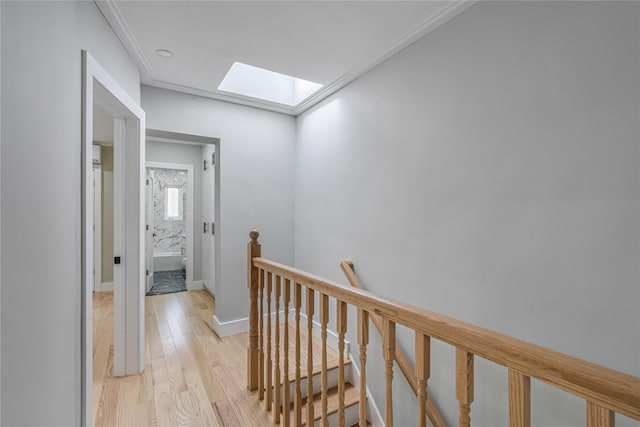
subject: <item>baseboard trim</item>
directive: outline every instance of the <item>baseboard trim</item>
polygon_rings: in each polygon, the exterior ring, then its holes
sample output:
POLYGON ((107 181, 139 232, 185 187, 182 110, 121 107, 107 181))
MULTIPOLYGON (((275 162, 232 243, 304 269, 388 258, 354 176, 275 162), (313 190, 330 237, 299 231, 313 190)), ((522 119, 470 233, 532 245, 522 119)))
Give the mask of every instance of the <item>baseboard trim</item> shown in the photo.
MULTIPOLYGON (((213 329, 220 338, 224 337, 248 332, 249 328, 249 318, 243 318, 225 322, 221 322, 214 314, 212 324, 213 329)), ((284 322, 284 310, 279 312, 280 322, 284 322)), ((271 320, 272 324, 275 324, 275 317, 276 313, 274 312, 271 316, 271 320)), ((292 320, 292 314, 293 309, 289 309, 289 319, 292 320)), ((264 316, 265 320, 268 314, 265 314, 264 316)), ((264 323, 266 326, 266 319, 264 323)))
MULTIPOLYGON (((215 314, 212 321, 213 329, 220 338, 224 337, 248 332, 249 328, 249 318, 243 318, 226 322, 220 321, 215 314)), ((327 328, 327 345, 336 351, 338 350, 339 337, 337 333, 327 328)), ((321 324, 314 319, 313 322, 313 335, 321 339, 321 324)), ((345 339, 345 350, 344 352, 345 358, 350 358, 350 342, 345 339)), ((305 324, 305 331, 308 318, 305 313, 300 312, 301 326, 305 324)), ((289 308, 289 322, 295 319, 295 309, 289 308)), ((284 322, 284 310, 280 311, 280 323, 284 322)), ((271 319, 272 324, 275 324, 275 311, 271 319)), ((264 314, 265 319, 268 314, 264 314)), ((266 326, 266 319, 264 323, 266 326)))
MULTIPOLYGON (((369 422, 371 423, 373 427, 384 427, 385 424, 382 416, 370 390, 368 385, 366 386, 367 404, 367 413, 369 422)), ((350 374, 347 379, 352 384, 358 388, 360 384, 360 372, 359 367, 353 361, 353 357, 350 353, 348 358, 352 359, 350 374)))
POLYGON ((112 282, 102 282, 95 290, 95 292, 109 292, 114 290, 114 283, 112 282))
MULTIPOLYGON (((339 337, 337 333, 327 328, 327 345, 336 351, 338 350, 339 337)), ((321 329, 322 325, 314 319, 313 322, 313 328, 312 332, 315 337, 321 338, 321 329)), ((344 357, 348 359, 350 358, 350 342, 345 338, 345 344, 344 357)), ((308 319, 307 314, 300 312, 301 321, 301 325, 303 322, 306 327, 308 319), (304 319, 304 322, 301 320, 304 319)))
POLYGON ((201 290, 205 288, 202 280, 198 280, 200 281, 196 281, 188 282, 186 286, 187 290, 191 291, 192 290, 201 290))
POLYGON ((204 282, 202 282, 203 284, 203 288, 215 301, 215 293, 208 288, 208 287, 204 285, 204 282))
POLYGON ((248 331, 248 318, 239 319, 231 321, 225 322, 221 322, 214 314, 212 323, 212 327, 215 333, 221 338, 229 336, 243 333, 248 331))

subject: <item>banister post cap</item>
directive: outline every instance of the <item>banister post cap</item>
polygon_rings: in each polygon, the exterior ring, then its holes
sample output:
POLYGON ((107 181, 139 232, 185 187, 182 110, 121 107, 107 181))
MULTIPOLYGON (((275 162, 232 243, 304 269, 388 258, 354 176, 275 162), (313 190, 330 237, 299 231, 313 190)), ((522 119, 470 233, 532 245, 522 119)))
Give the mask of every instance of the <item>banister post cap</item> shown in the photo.
POLYGON ((250 239, 250 243, 258 243, 259 232, 258 231, 254 229, 249 234, 250 239))

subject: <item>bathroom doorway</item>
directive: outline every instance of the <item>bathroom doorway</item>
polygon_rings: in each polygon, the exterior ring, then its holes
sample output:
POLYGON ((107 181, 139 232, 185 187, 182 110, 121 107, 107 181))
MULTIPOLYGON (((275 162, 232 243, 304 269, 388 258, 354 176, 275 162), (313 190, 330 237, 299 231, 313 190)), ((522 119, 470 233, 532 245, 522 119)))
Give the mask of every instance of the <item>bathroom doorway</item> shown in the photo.
MULTIPOLYGON (((193 190, 187 191, 186 206, 186 219, 192 223, 187 225, 186 265, 185 274, 187 291, 205 289, 215 298, 216 274, 219 270, 215 267, 219 261, 218 238, 220 229, 219 204, 219 139, 215 138, 151 129, 146 130, 146 155, 147 165, 182 171, 188 169, 187 176, 193 190)), ((181 259, 175 246, 169 251, 166 246, 156 248, 155 256, 148 250, 146 255, 149 283, 163 275, 158 273, 163 269, 175 272, 166 274, 179 274, 175 267, 181 259)), ((166 198, 168 194, 166 189, 160 190, 160 184, 153 181, 159 178, 155 172, 153 177, 150 176, 149 183, 166 198)), ((159 210, 151 220, 156 221, 160 218, 163 222, 167 212, 160 216, 159 210)), ((158 226, 153 226, 148 220, 149 232, 153 233, 152 228, 158 234, 158 226)), ((147 248, 151 248, 152 234, 147 234, 147 248)), ((147 199, 147 205, 151 205, 151 201, 147 199)), ((151 207, 147 211, 151 213, 151 207)))
POLYGON ((166 163, 148 161, 146 165, 146 210, 145 214, 146 222, 145 228, 146 238, 146 295, 159 295, 184 291, 193 289, 193 269, 194 249, 193 245, 194 191, 193 164, 166 163))

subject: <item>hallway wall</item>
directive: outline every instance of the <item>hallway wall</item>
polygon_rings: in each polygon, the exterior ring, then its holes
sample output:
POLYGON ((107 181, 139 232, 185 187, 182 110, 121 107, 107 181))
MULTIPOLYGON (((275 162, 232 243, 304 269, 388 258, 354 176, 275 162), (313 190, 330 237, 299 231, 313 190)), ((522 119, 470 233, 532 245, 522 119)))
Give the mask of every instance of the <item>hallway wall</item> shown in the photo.
MULTIPOLYGON (((298 118, 295 188, 295 266, 346 284, 337 263, 351 258, 365 287, 371 291, 486 327, 638 376, 640 372, 640 204, 640 80, 640 5, 636 2, 480 2, 298 118)), ((471 414, 474 426, 507 425, 506 370, 476 358, 476 397, 471 414)), ((532 425, 565 426, 585 425, 585 402, 532 381, 532 425)), ((429 391, 452 425, 456 422, 454 350, 434 343, 429 391)), ((416 426, 417 404, 401 375, 396 370, 394 392, 396 424, 416 426)), ((368 372, 384 371, 377 333, 372 332, 368 372)), ((384 404, 384 375, 370 375, 370 387, 379 406, 384 404)), ((401 346, 412 355, 414 338, 402 328, 398 333, 401 346)), ((351 343, 356 342, 355 311, 350 316, 351 343)))
POLYGON ((146 112, 147 128, 209 137, 221 139, 217 156, 219 175, 215 185, 219 186, 220 202, 216 207, 216 243, 215 255, 220 268, 216 270, 216 316, 220 321, 227 322, 248 317, 248 297, 246 285, 246 247, 249 231, 256 227, 261 233, 261 239, 268 244, 266 252, 273 259, 289 264, 293 263, 293 175, 295 118, 285 115, 151 87, 142 86, 142 107, 146 112))
POLYGON ((1 7, 1 122, 1 206, 2 214, 1 270, 2 382, 1 386, 2 426, 68 426, 80 424, 81 248, 81 49, 87 49, 135 99, 139 99, 139 75, 135 65, 92 2, 2 2, 1 7))
POLYGON ((114 152, 113 147, 102 146, 101 149, 101 168, 102 178, 101 183, 102 187, 101 191, 102 199, 101 207, 102 229, 102 234, 101 238, 102 246, 101 252, 102 258, 102 264, 101 268, 102 274, 102 283, 112 283, 114 270, 114 251, 113 247, 114 243, 114 210, 113 185, 114 179, 113 175, 114 163, 114 152))

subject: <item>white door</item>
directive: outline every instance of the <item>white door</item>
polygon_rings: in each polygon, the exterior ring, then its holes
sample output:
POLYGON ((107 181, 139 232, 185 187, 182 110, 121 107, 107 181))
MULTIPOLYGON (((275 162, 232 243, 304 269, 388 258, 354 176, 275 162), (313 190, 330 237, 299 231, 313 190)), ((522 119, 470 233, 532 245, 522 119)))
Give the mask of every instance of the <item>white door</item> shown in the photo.
POLYGON ((202 216, 201 220, 202 226, 202 266, 203 284, 210 291, 215 294, 215 234, 216 230, 214 205, 215 201, 215 145, 208 144, 203 147, 202 204, 202 216))
POLYGON ((154 217, 153 192, 153 182, 154 178, 149 168, 147 168, 146 177, 145 195, 146 197, 145 222, 145 242, 146 246, 145 250, 146 266, 146 292, 148 293, 153 285, 154 265, 153 261, 154 243, 154 217))

